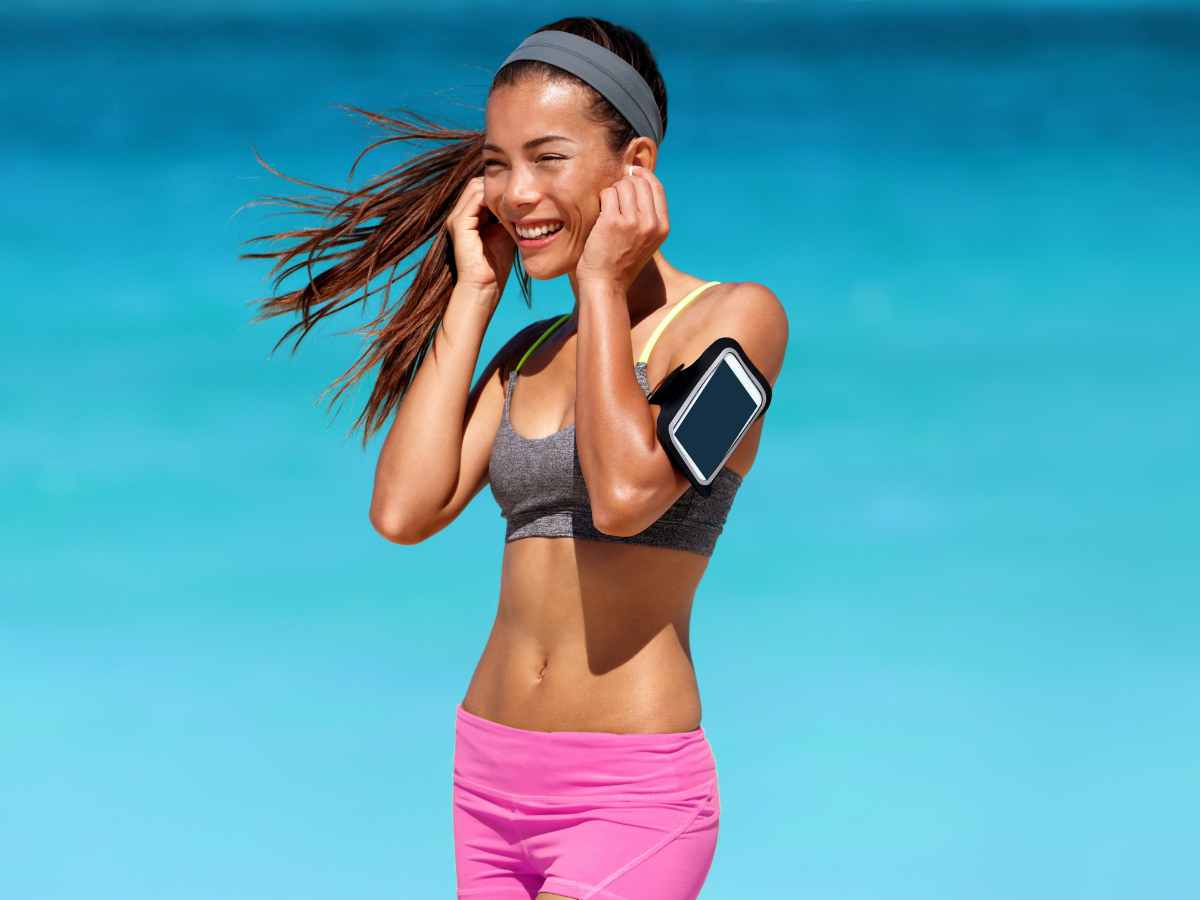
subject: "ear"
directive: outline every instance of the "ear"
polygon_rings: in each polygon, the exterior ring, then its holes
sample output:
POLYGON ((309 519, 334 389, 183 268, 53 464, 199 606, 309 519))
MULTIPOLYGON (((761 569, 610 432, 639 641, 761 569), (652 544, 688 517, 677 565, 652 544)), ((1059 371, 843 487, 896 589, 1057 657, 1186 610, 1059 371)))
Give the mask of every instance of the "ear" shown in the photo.
POLYGON ((640 136, 634 139, 627 147, 621 171, 627 171, 627 166, 631 164, 640 166, 649 171, 653 172, 657 156, 657 146, 651 138, 640 136))

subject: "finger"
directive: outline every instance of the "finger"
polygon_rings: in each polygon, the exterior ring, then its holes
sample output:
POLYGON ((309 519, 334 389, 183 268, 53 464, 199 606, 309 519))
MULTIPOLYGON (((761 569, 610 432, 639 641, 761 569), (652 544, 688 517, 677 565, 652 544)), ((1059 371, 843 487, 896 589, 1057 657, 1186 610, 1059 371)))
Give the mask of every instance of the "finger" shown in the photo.
POLYGON ((615 190, 611 186, 600 190, 601 217, 607 214, 611 217, 615 215, 619 214, 619 201, 615 190))
POLYGON ((469 197, 483 189, 483 179, 481 175, 468 180, 463 189, 460 195, 460 199, 469 197))
POLYGON ((635 173, 648 182, 652 193, 657 218, 662 227, 666 228, 668 224, 667 204, 664 186, 654 173, 641 166, 635 168, 635 173))
POLYGON ((637 196, 631 178, 623 178, 613 186, 617 193, 620 206, 620 218, 629 225, 637 222, 637 196))
POLYGON ((637 206, 637 219, 640 226, 644 227, 647 233, 656 232, 658 228, 658 220, 653 195, 649 184, 641 175, 636 175, 630 179, 634 188, 637 206))
POLYGON ((480 179, 479 184, 475 186, 472 200, 472 204, 476 215, 480 216, 483 220, 499 222, 500 218, 487 203, 487 192, 484 187, 484 180, 480 179))
POLYGON ((469 180, 460 193, 451 211, 449 218, 453 218, 459 215, 470 205, 475 203, 478 195, 483 191, 483 178, 480 176, 469 180))
POLYGON ((469 185, 463 194, 461 206, 456 217, 468 225, 485 220, 490 212, 486 202, 486 196, 481 186, 469 185))

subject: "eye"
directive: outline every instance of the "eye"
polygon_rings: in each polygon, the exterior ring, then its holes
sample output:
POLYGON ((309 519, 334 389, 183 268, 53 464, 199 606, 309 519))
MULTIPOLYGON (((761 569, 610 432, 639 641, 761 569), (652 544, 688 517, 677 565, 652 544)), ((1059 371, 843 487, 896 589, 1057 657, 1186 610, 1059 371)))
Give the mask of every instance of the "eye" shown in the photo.
MULTIPOLYGON (((558 161, 565 160, 566 157, 559 155, 544 154, 536 158, 536 162, 549 161, 558 161)), ((495 159, 490 159, 483 162, 482 166, 485 170, 490 166, 497 165, 495 166, 503 165, 502 161, 495 159)))

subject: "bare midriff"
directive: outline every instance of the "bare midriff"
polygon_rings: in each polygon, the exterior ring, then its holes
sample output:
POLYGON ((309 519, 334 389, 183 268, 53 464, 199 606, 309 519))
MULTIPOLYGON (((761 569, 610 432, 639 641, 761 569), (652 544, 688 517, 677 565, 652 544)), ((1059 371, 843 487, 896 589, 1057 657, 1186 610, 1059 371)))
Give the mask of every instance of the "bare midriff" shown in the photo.
POLYGON ((673 548, 560 537, 529 537, 505 543, 497 617, 461 704, 466 711, 517 728, 546 731, 677 732, 696 730, 702 718, 699 691, 689 646, 689 626, 693 596, 709 558, 673 548))

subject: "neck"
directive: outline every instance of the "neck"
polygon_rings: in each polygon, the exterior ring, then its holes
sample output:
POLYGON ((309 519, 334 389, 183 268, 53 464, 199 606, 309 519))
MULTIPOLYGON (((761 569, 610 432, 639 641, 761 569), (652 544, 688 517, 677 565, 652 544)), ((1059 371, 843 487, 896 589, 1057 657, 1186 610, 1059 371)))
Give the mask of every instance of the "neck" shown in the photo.
MULTIPOLYGON (((635 325, 642 320, 667 304, 669 295, 675 292, 674 287, 682 278, 682 274, 667 261, 660 251, 656 251, 635 279, 626 294, 626 299, 631 325, 635 325)), ((574 273, 569 276, 573 294, 576 300, 572 315, 575 321, 578 316, 578 286, 574 273)))

